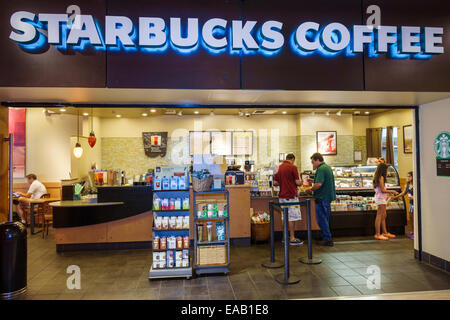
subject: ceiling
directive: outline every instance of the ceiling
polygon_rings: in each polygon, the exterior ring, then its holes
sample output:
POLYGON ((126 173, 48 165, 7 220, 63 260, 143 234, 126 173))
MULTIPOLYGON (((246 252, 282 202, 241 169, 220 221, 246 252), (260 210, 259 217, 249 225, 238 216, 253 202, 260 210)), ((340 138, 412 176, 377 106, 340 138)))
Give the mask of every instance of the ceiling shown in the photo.
POLYGON ((350 108, 346 109, 338 108, 292 108, 288 107, 272 108, 250 108, 244 107, 240 108, 198 107, 173 107, 165 108, 161 107, 125 108, 116 108, 106 107, 102 108, 72 107, 49 107, 43 109, 51 113, 55 113, 59 114, 63 113, 84 116, 88 116, 92 115, 103 118, 114 118, 119 116, 123 118, 138 118, 165 115, 167 111, 169 114, 186 116, 187 115, 195 116, 196 115, 201 116, 210 115, 211 111, 216 115, 234 115, 238 116, 240 112, 243 117, 247 113, 252 116, 256 114, 269 115, 293 115, 301 113, 308 114, 325 114, 334 115, 340 111, 343 114, 356 114, 361 116, 383 112, 390 110, 385 108, 378 108, 374 109, 368 108, 350 108))
POLYGON ((204 105, 226 105, 241 106, 245 105, 278 106, 374 106, 387 106, 385 107, 419 105, 443 99, 450 98, 450 92, 381 92, 359 91, 297 91, 275 90, 201 90, 167 89, 120 89, 96 88, 22 87, 0 87, 0 101, 5 102, 82 104, 100 104, 126 106, 173 105, 187 106, 204 105))

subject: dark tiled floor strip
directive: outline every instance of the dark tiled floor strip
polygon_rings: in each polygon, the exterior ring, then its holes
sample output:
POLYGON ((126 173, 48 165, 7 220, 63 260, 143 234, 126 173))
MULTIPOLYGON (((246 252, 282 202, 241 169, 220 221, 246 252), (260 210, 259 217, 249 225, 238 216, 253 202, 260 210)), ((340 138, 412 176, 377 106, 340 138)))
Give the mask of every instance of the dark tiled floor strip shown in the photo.
MULTIPOLYGON (((334 247, 314 247, 314 255, 323 259, 320 265, 305 265, 298 262, 299 258, 307 255, 307 246, 294 247, 290 250, 291 258, 291 272, 302 279, 299 284, 288 286, 278 285, 273 276, 283 273, 283 269, 264 269, 260 264, 269 258, 269 245, 253 245, 249 247, 233 247, 231 254, 231 270, 228 276, 204 276, 189 280, 180 279, 148 281, 148 273, 152 260, 151 250, 99 251, 56 254, 53 233, 46 240, 42 239, 40 235, 30 236, 28 240, 28 292, 24 299, 267 299, 284 299, 363 295, 370 294, 450 289, 450 275, 414 259, 413 242, 406 237, 386 242, 362 241, 355 239, 340 239, 334 247), (66 286, 67 277, 66 268, 70 265, 78 265, 81 269, 81 290, 68 290, 66 286), (373 290, 367 288, 367 268, 371 265, 378 265, 381 270, 381 289, 373 290)), ((282 260, 283 250, 281 243, 277 243, 276 257, 282 260)))

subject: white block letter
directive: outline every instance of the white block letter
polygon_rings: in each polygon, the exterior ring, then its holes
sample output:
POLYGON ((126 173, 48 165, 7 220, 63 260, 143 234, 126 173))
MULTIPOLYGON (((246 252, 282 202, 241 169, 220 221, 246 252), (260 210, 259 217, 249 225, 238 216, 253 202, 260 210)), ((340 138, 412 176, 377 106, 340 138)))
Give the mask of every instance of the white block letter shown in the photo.
POLYGON ((79 24, 82 28, 71 28, 68 36, 67 43, 70 44, 79 44, 80 39, 84 38, 89 39, 90 43, 94 45, 100 45, 102 44, 99 36, 92 15, 76 15, 72 26, 79 24))
POLYGON ((305 22, 300 25, 297 29, 295 34, 295 38, 296 42, 301 49, 308 51, 313 51, 319 48, 319 44, 320 45, 318 40, 313 41, 309 41, 306 37, 306 35, 309 30, 313 30, 317 32, 319 31, 320 26, 318 23, 312 22, 305 22))
POLYGON ((425 27, 425 53, 432 54, 440 54, 444 53, 444 48, 441 46, 436 46, 436 44, 442 44, 442 42, 443 28, 435 27, 425 27))
POLYGON ((252 29, 253 29, 257 22, 255 21, 247 21, 242 27, 242 21, 238 20, 232 20, 232 49, 236 49, 236 50, 244 48, 244 42, 247 49, 252 50, 257 50, 259 47, 254 39, 251 34, 252 29))
POLYGON ((214 38, 213 32, 216 27, 219 27, 225 30, 226 29, 227 21, 223 19, 218 18, 214 18, 205 22, 202 29, 202 35, 203 39, 207 45, 211 47, 216 49, 220 49, 226 47, 227 45, 227 41, 226 37, 223 37, 219 39, 215 37, 214 38))
POLYGON ((364 44, 368 44, 372 42, 373 34, 373 32, 372 27, 364 25, 355 25, 353 28, 353 52, 363 52, 364 46, 364 44))
POLYGON ((278 50, 283 46, 284 42, 284 38, 281 32, 282 27, 283 23, 276 21, 266 21, 262 26, 261 30, 261 34, 263 41, 261 47, 268 50, 278 50))
POLYGON ((165 23, 163 19, 159 18, 155 18, 139 17, 139 46, 163 46, 166 42, 165 23), (150 36, 153 35, 153 37, 150 36))
POLYGON ((178 47, 187 48, 193 47, 197 44, 198 40, 198 19, 194 18, 188 18, 187 35, 185 38, 182 37, 181 32, 181 18, 170 18, 170 39, 173 44, 178 47))
POLYGON ((10 22, 11 25, 14 30, 10 34, 9 38, 17 42, 25 43, 34 40, 36 35, 36 31, 35 27, 31 24, 23 21, 23 19, 27 19, 33 21, 35 17, 35 14, 29 12, 23 11, 17 11, 11 15, 10 22))
POLYGON ((379 26, 376 32, 377 32, 377 52, 384 52, 384 53, 388 51, 388 44, 395 44, 397 41, 397 27, 393 26, 379 26))
POLYGON ((401 27, 401 52, 404 53, 420 53, 421 49, 419 44, 419 46, 413 45, 419 43, 420 45, 420 37, 417 35, 413 35, 416 34, 420 34, 420 27, 401 27))
POLYGON ((105 41, 106 45, 117 45, 117 37, 124 46, 135 46, 130 36, 133 31, 133 24, 131 20, 127 17, 123 16, 105 16, 105 41))
POLYGON ((63 22, 68 22, 68 15, 66 14, 39 14, 39 20, 42 22, 47 22, 48 28, 47 26, 48 32, 48 43, 51 44, 57 44, 61 43, 60 34, 60 23, 63 22))
POLYGON ((331 23, 325 27, 321 36, 323 42, 327 50, 336 52, 342 50, 347 47, 350 42, 350 33, 346 26, 342 24, 338 23, 331 23), (334 42, 332 38, 333 35, 336 31, 340 34, 338 42, 334 42))

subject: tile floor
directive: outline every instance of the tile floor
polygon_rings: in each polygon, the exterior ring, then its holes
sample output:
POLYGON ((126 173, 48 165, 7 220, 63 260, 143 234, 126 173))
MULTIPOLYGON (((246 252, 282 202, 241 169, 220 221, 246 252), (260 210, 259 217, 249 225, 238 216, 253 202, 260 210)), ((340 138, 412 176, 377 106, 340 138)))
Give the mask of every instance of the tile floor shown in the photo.
MULTIPOLYGON (((420 263, 413 256, 413 242, 406 238, 400 238, 387 242, 376 242, 368 238, 352 239, 338 238, 334 247, 314 247, 314 256, 322 258, 323 262, 318 265, 305 265, 298 262, 299 258, 307 255, 307 246, 291 247, 291 272, 302 279, 299 284, 288 286, 278 285, 273 276, 282 273, 284 269, 275 269, 269 270, 262 267, 260 263, 269 259, 269 246, 265 244, 248 247, 232 247, 231 256, 231 269, 229 275, 203 276, 189 280, 180 279, 170 280, 148 280, 148 273, 152 260, 151 250, 94 251, 56 254, 53 231, 46 240, 42 239, 40 234, 28 237, 28 293, 22 298, 29 299, 269 299, 290 299, 344 296, 356 296, 372 294, 450 289, 450 275, 434 268, 420 263), (70 265, 78 265, 81 269, 81 290, 68 290, 66 286, 67 275, 66 268, 70 265), (381 289, 371 290, 366 287, 367 269, 371 264, 381 267, 381 289)), ((283 259, 281 243, 277 243, 277 259, 283 259)))

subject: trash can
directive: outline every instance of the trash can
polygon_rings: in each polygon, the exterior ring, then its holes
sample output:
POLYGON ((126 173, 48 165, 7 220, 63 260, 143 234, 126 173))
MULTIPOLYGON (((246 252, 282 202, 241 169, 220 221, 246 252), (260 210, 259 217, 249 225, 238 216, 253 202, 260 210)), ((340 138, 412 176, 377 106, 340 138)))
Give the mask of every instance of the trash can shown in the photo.
POLYGON ((25 226, 19 222, 8 222, 0 224, 0 299, 13 299, 26 291, 27 283, 27 234, 25 226))

